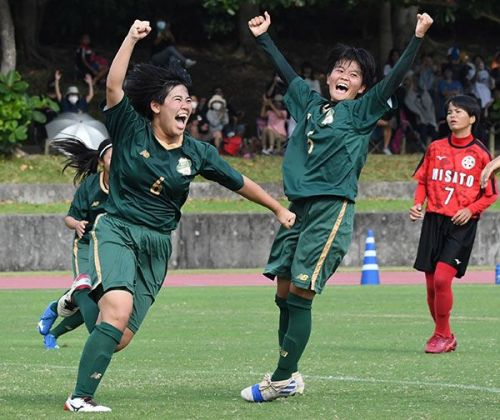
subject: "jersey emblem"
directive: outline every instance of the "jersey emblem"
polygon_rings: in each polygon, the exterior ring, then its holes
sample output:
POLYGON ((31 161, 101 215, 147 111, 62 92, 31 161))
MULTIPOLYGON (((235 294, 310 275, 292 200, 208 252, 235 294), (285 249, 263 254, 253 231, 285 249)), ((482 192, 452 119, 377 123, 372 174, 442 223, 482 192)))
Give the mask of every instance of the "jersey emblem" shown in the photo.
POLYGON ((462 262, 458 259, 455 259, 456 265, 462 264, 460 263, 462 262))
POLYGON ((91 207, 95 207, 99 206, 100 202, 101 201, 94 201, 91 205, 91 207))
POLYGON ((471 156, 465 156, 462 161, 462 164, 463 168, 471 170, 475 165, 475 158, 471 156))
POLYGON ((441 161, 442 160, 446 158, 446 156, 437 155, 436 158, 441 161))
POLYGON ((306 117, 308 121, 311 117, 313 115, 311 113, 307 113, 307 117, 306 117))
POLYGON ((150 157, 150 153, 146 150, 142 150, 144 151, 140 152, 141 157, 142 156, 146 159, 148 159, 150 157))
POLYGON ((187 175, 185 176, 191 175, 191 168, 192 164, 191 160, 182 157, 179 160, 176 168, 177 172, 181 174, 182 175, 187 175))
POLYGON ((163 185, 162 185, 165 178, 162 175, 161 177, 157 179, 153 185, 151 186, 150 191, 153 194, 159 197, 163 188, 163 185))
POLYGON ((309 277, 307 274, 300 274, 296 276, 296 280, 297 279, 301 281, 305 281, 304 282, 308 281, 309 277))
POLYGON ((323 126, 333 123, 334 119, 334 110, 332 109, 328 109, 326 112, 326 113, 325 117, 321 123, 323 126))
POLYGON ((308 150, 308 154, 311 154, 314 148, 314 144, 312 140, 310 139, 307 140, 308 150))

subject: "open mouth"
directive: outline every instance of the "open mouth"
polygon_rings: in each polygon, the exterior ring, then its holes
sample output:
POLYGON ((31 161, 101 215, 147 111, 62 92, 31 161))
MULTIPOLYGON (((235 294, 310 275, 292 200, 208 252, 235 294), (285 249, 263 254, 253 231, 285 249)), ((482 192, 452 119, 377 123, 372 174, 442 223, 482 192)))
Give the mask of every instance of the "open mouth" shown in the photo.
POLYGON ((344 93, 348 91, 348 85, 344 83, 337 83, 335 87, 337 91, 343 92, 344 93))
POLYGON ((188 115, 186 114, 179 114, 177 115, 176 115, 175 119, 179 128, 184 128, 186 125, 188 119, 188 115))

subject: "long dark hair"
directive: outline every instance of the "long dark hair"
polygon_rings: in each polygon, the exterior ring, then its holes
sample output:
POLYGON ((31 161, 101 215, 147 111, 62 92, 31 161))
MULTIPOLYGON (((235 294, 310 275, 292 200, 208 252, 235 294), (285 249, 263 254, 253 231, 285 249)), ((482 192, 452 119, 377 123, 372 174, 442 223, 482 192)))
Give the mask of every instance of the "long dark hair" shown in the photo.
POLYGON ((66 158, 62 172, 64 173, 67 168, 74 168, 76 172, 72 182, 76 185, 79 184, 89 175, 97 172, 99 161, 103 158, 104 154, 112 145, 111 140, 106 139, 101 142, 97 150, 88 148, 83 142, 75 138, 60 138, 51 142, 51 148, 66 156, 66 158))
POLYGON ((174 61, 167 67, 162 67, 144 63, 136 65, 129 74, 126 80, 124 88, 126 95, 130 98, 131 103, 138 113, 150 120, 151 120, 153 115, 149 104, 153 101, 162 104, 170 91, 177 85, 184 85, 189 90, 192 83, 190 75, 178 62, 174 61))

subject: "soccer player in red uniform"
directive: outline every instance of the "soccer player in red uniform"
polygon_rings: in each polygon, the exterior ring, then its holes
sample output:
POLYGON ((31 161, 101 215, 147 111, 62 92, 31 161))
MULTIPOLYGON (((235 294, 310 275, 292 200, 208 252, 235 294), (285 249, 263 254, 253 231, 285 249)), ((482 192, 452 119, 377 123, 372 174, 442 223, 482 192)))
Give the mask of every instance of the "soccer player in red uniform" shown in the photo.
POLYGON ((458 343, 451 330, 449 320, 453 302, 452 281, 454 277, 461 278, 465 273, 475 237, 479 215, 497 199, 496 185, 493 180, 481 188, 480 181, 481 172, 491 160, 491 156, 483 144, 472 135, 473 127, 479 121, 480 109, 476 100, 470 96, 459 95, 449 99, 446 104, 448 125, 451 131, 449 137, 436 140, 431 143, 415 172, 414 177, 418 184, 415 192, 414 205, 410 210, 410 217, 412 221, 423 218, 423 222, 416 260, 414 266, 417 270, 425 272, 427 287, 427 300, 430 312, 435 322, 435 330, 425 347, 425 353, 441 353, 454 351, 458 343), (427 199, 425 217, 422 207, 427 199))

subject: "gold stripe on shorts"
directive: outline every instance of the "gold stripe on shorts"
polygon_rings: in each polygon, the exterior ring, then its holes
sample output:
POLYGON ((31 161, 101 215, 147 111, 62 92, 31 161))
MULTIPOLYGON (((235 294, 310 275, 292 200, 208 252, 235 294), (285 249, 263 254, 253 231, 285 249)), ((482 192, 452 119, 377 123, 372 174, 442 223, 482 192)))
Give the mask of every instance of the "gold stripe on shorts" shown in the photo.
POLYGON ((99 214, 95 220, 93 229, 92 229, 91 233, 94 244, 93 246, 94 258, 95 266, 97 277, 97 283, 93 285, 94 289, 98 284, 102 283, 102 277, 101 266, 98 251, 98 241, 95 233, 95 229, 99 220, 105 213, 101 213, 103 214, 99 214))
POLYGON ((315 289, 315 284, 325 260, 333 243, 339 228, 343 219, 348 202, 347 200, 344 200, 343 204, 336 221, 325 245, 312 275, 310 289, 313 290, 315 289))
POLYGON ((75 273, 77 277, 80 273, 79 271, 78 260, 78 245, 79 239, 78 237, 74 239, 73 246, 73 254, 75 269, 75 273))

